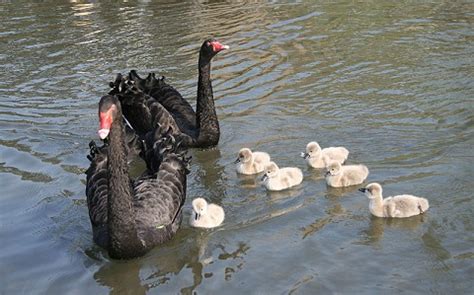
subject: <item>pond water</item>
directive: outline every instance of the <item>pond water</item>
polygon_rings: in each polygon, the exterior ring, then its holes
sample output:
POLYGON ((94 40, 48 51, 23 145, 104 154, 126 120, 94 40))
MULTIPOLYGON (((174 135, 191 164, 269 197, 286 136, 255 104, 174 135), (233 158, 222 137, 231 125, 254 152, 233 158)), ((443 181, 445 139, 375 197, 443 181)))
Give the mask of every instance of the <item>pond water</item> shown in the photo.
POLYGON ((425 1, 320 1, 171 1, 127 3, 79 3, 75 1, 0 1, 0 151, 0 224, 0 294, 190 294, 195 292, 205 294, 425 293, 464 294, 472 291, 474 266, 473 182, 474 168, 474 16, 472 4, 448 1, 433 3, 425 1), (176 238, 137 260, 119 261, 108 259, 107 252, 93 244, 85 196, 85 173, 89 141, 97 138, 97 103, 117 73, 137 69, 141 74, 156 71, 195 105, 198 46, 211 35, 232 48, 219 54, 213 61, 213 87, 222 134, 220 144, 214 149, 189 151, 193 158, 183 225, 176 238), (350 150, 349 163, 364 163, 370 168, 369 182, 381 182, 386 196, 407 192, 428 198, 432 208, 424 215, 400 220, 373 218, 368 211, 368 199, 355 188, 335 189, 327 188, 320 170, 308 169, 298 154, 314 139, 324 147, 343 145, 350 150), (299 166, 304 172, 303 183, 292 190, 268 194, 255 177, 237 177, 233 163, 241 146, 268 152, 280 166, 299 166), (227 219, 222 227, 212 230, 195 230, 187 224, 192 199, 201 196, 224 207, 227 219))

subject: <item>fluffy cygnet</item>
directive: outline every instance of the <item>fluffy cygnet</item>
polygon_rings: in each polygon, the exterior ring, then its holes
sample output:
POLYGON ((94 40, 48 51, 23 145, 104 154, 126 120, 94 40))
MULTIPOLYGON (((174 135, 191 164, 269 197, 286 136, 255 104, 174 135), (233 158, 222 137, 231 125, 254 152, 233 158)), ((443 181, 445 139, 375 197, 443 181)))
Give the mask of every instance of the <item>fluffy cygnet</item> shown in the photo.
POLYGON ((364 165, 346 165, 342 166, 339 162, 331 161, 327 167, 326 178, 327 185, 334 187, 344 187, 353 185, 360 184, 366 179, 369 173, 368 168, 364 165))
POLYGON ((201 198, 195 198, 192 202, 193 211, 190 220, 190 225, 194 227, 211 228, 221 225, 224 220, 225 216, 223 208, 215 204, 208 204, 205 199, 201 198))
POLYGON ((274 191, 278 191, 286 189, 301 183, 303 179, 303 175, 302 171, 298 168, 289 167, 283 168, 279 168, 274 162, 270 162, 265 168, 265 173, 262 178, 263 184, 268 190, 274 191))
POLYGON ((359 191, 364 192, 370 200, 369 209, 372 214, 378 217, 394 217, 399 218, 408 217, 421 214, 428 210, 429 204, 427 199, 410 195, 399 195, 383 199, 382 194, 382 188, 380 184, 376 183, 370 183, 364 188, 359 189, 359 191))
POLYGON ((305 153, 301 153, 301 157, 303 157, 306 161, 309 166, 315 168, 325 168, 330 161, 336 161, 342 164, 347 160, 349 152, 346 148, 342 147, 330 147, 322 149, 317 142, 311 142, 307 144, 305 153))
POLYGON ((270 162, 270 157, 268 153, 255 151, 253 152, 247 148, 242 148, 239 152, 237 160, 235 162, 237 165, 236 169, 237 173, 249 175, 254 174, 260 173, 260 172, 264 171, 266 165, 270 162))

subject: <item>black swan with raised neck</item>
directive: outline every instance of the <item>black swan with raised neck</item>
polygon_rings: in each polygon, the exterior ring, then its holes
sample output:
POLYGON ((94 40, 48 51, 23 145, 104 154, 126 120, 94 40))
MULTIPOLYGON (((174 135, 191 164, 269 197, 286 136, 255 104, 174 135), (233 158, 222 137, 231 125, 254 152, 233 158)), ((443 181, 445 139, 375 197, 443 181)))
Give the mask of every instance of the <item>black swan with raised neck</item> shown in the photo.
POLYGON ((160 116, 150 115, 152 102, 156 102, 161 105, 154 108, 160 108, 159 113, 167 112, 164 121, 175 131, 174 135, 180 137, 183 145, 187 147, 211 147, 217 145, 220 137, 220 131, 218 119, 215 108, 212 86, 212 82, 210 78, 211 70, 211 60, 217 53, 229 47, 213 39, 207 39, 202 45, 199 53, 198 68, 199 75, 197 89, 196 112, 191 106, 174 87, 166 83, 164 77, 157 79, 154 73, 149 74, 147 78, 141 78, 133 69, 126 78, 119 75, 114 83, 111 83, 112 90, 109 94, 117 95, 123 104, 125 117, 139 134, 146 134, 157 123, 163 124, 160 116), (135 98, 123 96, 122 85, 128 85, 149 96, 138 100, 135 92, 135 98), (169 117, 173 118, 174 122, 169 122, 169 117), (151 102, 148 97, 154 98, 151 102))
POLYGON ((108 250, 110 257, 118 259, 127 259, 141 256, 154 247, 172 238, 180 226, 182 219, 182 210, 186 196, 186 176, 189 172, 189 158, 185 158, 185 151, 179 148, 179 143, 175 141, 172 135, 166 134, 155 142, 147 142, 147 160, 148 171, 136 180, 132 180, 128 174, 127 151, 124 126, 120 101, 115 96, 107 95, 100 100, 99 107, 100 126, 99 135, 101 139, 107 138, 107 143, 100 147, 90 144, 91 152, 88 157, 91 162, 89 169, 86 171, 87 177, 86 191, 88 208, 93 231, 93 238, 96 243, 108 250))

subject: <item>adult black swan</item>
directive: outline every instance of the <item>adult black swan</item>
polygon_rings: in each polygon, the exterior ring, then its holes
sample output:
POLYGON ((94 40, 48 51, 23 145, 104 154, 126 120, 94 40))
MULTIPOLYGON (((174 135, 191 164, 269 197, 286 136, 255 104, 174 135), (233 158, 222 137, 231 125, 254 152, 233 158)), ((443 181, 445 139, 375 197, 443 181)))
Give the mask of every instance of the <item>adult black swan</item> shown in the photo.
POLYGON ((87 176, 86 192, 90 218, 92 224, 94 241, 99 245, 107 249, 111 258, 126 259, 141 256, 155 246, 168 240, 177 232, 182 220, 182 209, 186 195, 186 174, 189 173, 188 166, 189 158, 185 158, 184 152, 178 151, 178 145, 170 135, 166 135, 153 144, 149 144, 147 161, 152 161, 146 174, 133 182, 128 175, 127 154, 121 105, 116 97, 108 95, 100 99, 99 108, 100 126, 99 135, 101 139, 108 138, 107 144, 99 148, 92 144, 89 158, 91 163, 89 168, 86 172, 87 176))
MULTIPOLYGON (((199 75, 197 89, 196 113, 187 100, 185 100, 177 90, 165 82, 164 78, 156 79, 154 73, 149 74, 147 78, 143 79, 133 69, 129 74, 127 79, 134 82, 135 86, 144 93, 150 96, 164 108, 175 121, 175 125, 182 136, 183 145, 189 147, 211 147, 217 145, 220 137, 220 130, 213 97, 212 82, 210 78, 211 70, 211 60, 218 52, 230 48, 213 39, 207 39, 202 45, 199 53, 198 68, 199 75)), ((133 127, 139 129, 144 127, 149 129, 153 127, 149 120, 147 121, 146 116, 139 115, 135 112, 126 112, 124 106, 124 114, 133 127)), ((119 92, 117 80, 110 85, 115 88, 109 94, 115 94, 119 92)))

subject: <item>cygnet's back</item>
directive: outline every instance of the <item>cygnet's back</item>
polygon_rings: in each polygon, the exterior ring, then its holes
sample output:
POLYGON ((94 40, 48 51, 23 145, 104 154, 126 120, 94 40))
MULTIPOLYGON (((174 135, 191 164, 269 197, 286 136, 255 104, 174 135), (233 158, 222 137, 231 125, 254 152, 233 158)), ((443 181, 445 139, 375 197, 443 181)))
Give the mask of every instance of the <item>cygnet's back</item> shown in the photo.
POLYGON ((338 163, 334 161, 328 165, 328 171, 326 174, 326 181, 329 186, 334 187, 343 187, 360 184, 368 177, 369 172, 368 168, 364 165, 345 165, 343 166, 338 163))
POLYGON ((257 163, 264 165, 268 164, 270 161, 270 156, 268 153, 256 151, 254 152, 253 153, 254 161, 257 163))
POLYGON ((347 160, 349 153, 349 151, 344 147, 329 147, 327 148, 322 149, 323 155, 328 156, 330 161, 331 160, 336 161, 342 164, 343 163, 347 160))
POLYGON ((386 198, 383 202, 385 208, 384 212, 386 213, 387 217, 392 217, 401 218, 413 216, 421 214, 428 210, 429 206, 429 203, 427 199, 410 195, 405 194, 386 198))

